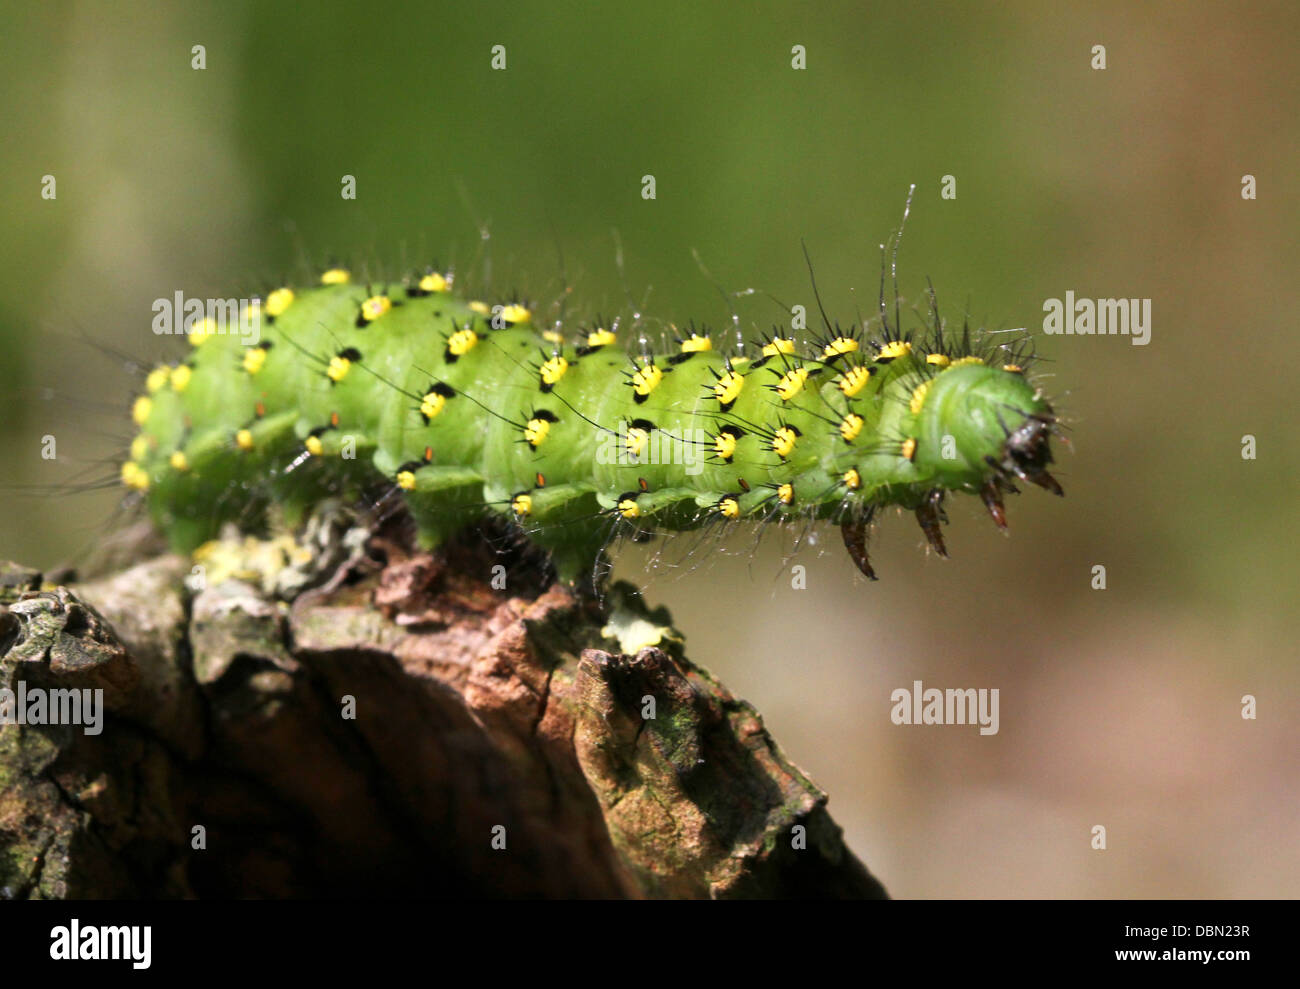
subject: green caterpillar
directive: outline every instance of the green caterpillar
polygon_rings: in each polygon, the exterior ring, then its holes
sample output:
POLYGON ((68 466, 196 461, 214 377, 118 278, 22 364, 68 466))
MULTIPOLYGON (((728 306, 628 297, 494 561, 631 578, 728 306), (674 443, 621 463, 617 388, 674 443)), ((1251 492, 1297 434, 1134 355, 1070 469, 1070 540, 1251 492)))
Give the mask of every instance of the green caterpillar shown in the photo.
POLYGON ((874 580, 865 540, 874 511, 891 503, 914 511, 930 544, 942 555, 943 496, 949 491, 979 494, 998 526, 1006 527, 1001 496, 1017 477, 1061 494, 1047 467, 1057 417, 1027 376, 1027 350, 973 345, 969 332, 945 337, 931 296, 932 326, 905 334, 881 304, 880 330, 870 339, 864 326, 834 327, 805 345, 783 330, 725 354, 706 330, 682 335, 673 353, 625 352, 612 331, 598 325, 569 341, 553 330, 536 331, 531 310, 518 302, 494 307, 453 295, 450 276, 431 271, 380 291, 354 284, 346 270, 333 268, 313 287, 275 290, 260 305, 253 346, 205 321, 190 326, 188 359, 152 371, 132 413, 139 428, 120 479, 145 497, 153 517, 177 551, 191 552, 230 520, 254 526, 271 504, 298 520, 328 493, 387 490, 401 496, 427 549, 491 512, 503 516, 550 553, 559 577, 572 582, 590 573, 612 534, 686 530, 713 522, 833 520, 859 570, 874 580))

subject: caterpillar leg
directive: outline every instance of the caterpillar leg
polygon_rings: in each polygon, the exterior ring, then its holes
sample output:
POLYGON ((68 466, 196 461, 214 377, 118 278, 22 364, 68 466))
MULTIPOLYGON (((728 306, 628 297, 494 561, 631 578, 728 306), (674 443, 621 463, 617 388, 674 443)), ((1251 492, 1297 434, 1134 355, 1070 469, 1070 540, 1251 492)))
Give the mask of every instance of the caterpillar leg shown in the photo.
POLYGON ((297 445, 293 432, 295 412, 257 420, 232 435, 216 430, 182 445, 177 445, 167 460, 155 467, 149 511, 158 527, 167 533, 170 546, 175 552, 188 553, 217 536, 223 524, 231 520, 252 526, 263 520, 268 503, 281 501, 279 489, 283 475, 277 465, 290 458, 297 445), (269 489, 265 481, 268 471, 273 476, 269 489))
POLYGON ((929 544, 940 557, 947 558, 948 554, 944 542, 941 529, 941 523, 948 521, 942 508, 943 490, 937 490, 929 493, 921 504, 914 510, 921 528, 929 544))
POLYGON ((645 532, 640 527, 642 523, 659 521, 675 529, 685 529, 700 514, 695 504, 698 494, 694 489, 678 488, 649 492, 642 490, 626 492, 612 500, 596 495, 594 488, 587 485, 565 485, 554 488, 536 489, 529 493, 529 520, 540 524, 526 528, 531 539, 550 550, 553 564, 560 579, 571 584, 584 584, 593 574, 593 561, 599 566, 609 535, 609 527, 591 527, 591 519, 597 515, 612 515, 617 522, 635 527, 633 538, 645 532))
POLYGON ((853 561, 863 575, 874 581, 878 579, 870 564, 867 549, 867 531, 873 514, 869 511, 863 515, 851 517, 842 523, 841 530, 844 543, 853 561))
POLYGON ((980 490, 980 496, 991 517, 999 529, 1006 530, 1007 524, 1002 495, 1002 490, 997 478, 993 477, 986 481, 980 490))
POLYGON ((515 496, 511 504, 517 521, 534 543, 549 551, 558 579, 572 585, 591 580, 593 565, 603 550, 606 535, 600 528, 592 525, 590 520, 601 511, 593 487, 585 484, 563 484, 537 488, 515 496))
MULTIPOLYGON (((295 528, 304 524, 322 498, 322 492, 347 499, 358 498, 367 485, 376 481, 371 459, 375 445, 372 440, 359 434, 342 431, 332 425, 313 430, 301 441, 291 434, 288 450, 277 455, 278 468, 271 481, 271 500, 275 502, 280 518, 286 525, 295 528)), ((252 450, 262 449, 266 445, 254 430, 252 450)))
POLYGON ((434 549, 482 515, 483 477, 477 472, 464 467, 437 465, 411 465, 397 472, 396 480, 417 527, 417 543, 421 549, 434 549))

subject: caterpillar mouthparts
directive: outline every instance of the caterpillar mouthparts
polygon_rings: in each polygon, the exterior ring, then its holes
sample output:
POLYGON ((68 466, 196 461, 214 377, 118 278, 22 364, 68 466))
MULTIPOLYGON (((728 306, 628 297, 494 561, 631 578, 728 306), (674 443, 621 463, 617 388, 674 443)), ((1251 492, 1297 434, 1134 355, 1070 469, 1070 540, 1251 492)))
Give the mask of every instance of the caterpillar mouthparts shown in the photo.
POLYGON ((945 334, 931 294, 931 323, 905 333, 881 303, 880 328, 832 326, 801 339, 785 327, 724 354, 707 330, 690 329, 673 350, 623 352, 610 328, 595 324, 568 340, 556 326, 537 331, 531 308, 514 300, 493 306, 453 294, 451 276, 433 271, 379 290, 354 284, 347 270, 331 267, 314 287, 281 287, 268 295, 252 326, 226 335, 208 321, 191 333, 186 360, 154 369, 131 414, 141 429, 121 470, 122 482, 139 493, 176 550, 190 552, 230 521, 254 526, 273 503, 293 522, 326 497, 384 490, 383 499, 400 499, 416 523, 419 544, 429 549, 488 513, 501 517, 551 553, 558 575, 572 582, 591 571, 613 534, 645 535, 740 522, 837 522, 857 569, 874 580, 867 552, 867 530, 876 511, 887 504, 913 510, 931 548, 945 556, 943 501, 948 492, 978 494, 998 527, 1007 527, 1001 495, 1019 479, 1062 494, 1048 470, 1057 417, 1027 374, 1032 357, 1025 343, 995 346, 945 334))
POLYGON ((1050 437, 1056 421, 1049 406, 1045 406, 1046 412, 1029 416, 1024 423, 1009 434, 1003 446, 1003 457, 994 465, 1003 476, 1014 476, 1039 486, 1059 496, 1064 496, 1064 490, 1045 468, 1053 462, 1050 446, 1050 437))

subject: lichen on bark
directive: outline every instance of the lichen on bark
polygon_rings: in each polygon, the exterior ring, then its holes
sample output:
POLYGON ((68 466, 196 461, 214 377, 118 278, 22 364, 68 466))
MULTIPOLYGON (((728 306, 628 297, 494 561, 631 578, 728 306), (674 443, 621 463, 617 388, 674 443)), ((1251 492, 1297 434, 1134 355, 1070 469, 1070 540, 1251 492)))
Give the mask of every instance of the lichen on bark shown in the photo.
POLYGON ((551 583, 521 562, 517 586, 493 587, 500 559, 481 538, 458 541, 436 556, 412 552, 379 534, 288 594, 243 580, 195 583, 190 562, 164 553, 122 568, 132 554, 113 548, 109 572, 79 583, 63 573, 54 585, 33 570, 0 564, 0 688, 17 684, 103 689, 106 725, 93 737, 65 724, 0 726, 0 897, 382 896, 675 897, 884 896, 882 887, 850 852, 826 810, 826 796, 781 751, 754 710, 688 659, 665 613, 645 611, 629 587, 598 602, 551 583), (606 634, 631 627, 658 643, 627 655, 606 634))

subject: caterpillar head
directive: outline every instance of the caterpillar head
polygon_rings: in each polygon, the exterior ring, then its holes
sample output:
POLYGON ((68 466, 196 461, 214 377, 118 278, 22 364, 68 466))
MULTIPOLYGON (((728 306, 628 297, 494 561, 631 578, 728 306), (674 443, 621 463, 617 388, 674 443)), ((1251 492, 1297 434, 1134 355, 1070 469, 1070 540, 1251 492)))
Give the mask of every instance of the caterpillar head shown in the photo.
MULTIPOLYGON (((990 366, 980 357, 970 356, 938 365, 943 369, 921 381, 908 399, 912 434, 902 443, 902 455, 920 467, 928 482, 897 502, 913 509, 928 543, 941 556, 947 556, 940 525, 947 521, 942 506, 948 491, 978 492, 996 525, 1007 528, 1002 494, 1014 490, 1014 479, 1027 481, 1060 495, 1064 492, 1046 468, 1053 462, 1050 441, 1058 422, 1053 410, 1016 365, 990 366)), ((867 557, 866 534, 872 513, 870 509, 843 519, 841 526, 846 548, 861 572, 872 579, 876 579, 867 557)))
POLYGON ((1049 442, 1057 421, 1050 405, 1015 366, 993 367, 974 357, 967 363, 949 368, 918 388, 912 399, 922 440, 919 450, 920 458, 951 488, 975 489, 990 479, 1008 481, 1016 477, 1061 495, 1061 488, 1046 470, 1053 460, 1049 442))
POLYGON ((1059 496, 1063 496, 1064 492, 1058 483, 1047 470, 1053 459, 1050 447, 1050 439, 1057 420, 1046 403, 1041 403, 1042 410, 1027 414, 1023 423, 1011 431, 1003 445, 1000 459, 991 458, 992 464, 1002 476, 1012 475, 1044 488, 1059 496))

